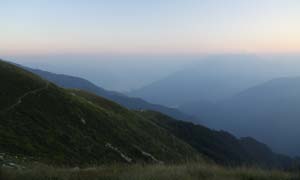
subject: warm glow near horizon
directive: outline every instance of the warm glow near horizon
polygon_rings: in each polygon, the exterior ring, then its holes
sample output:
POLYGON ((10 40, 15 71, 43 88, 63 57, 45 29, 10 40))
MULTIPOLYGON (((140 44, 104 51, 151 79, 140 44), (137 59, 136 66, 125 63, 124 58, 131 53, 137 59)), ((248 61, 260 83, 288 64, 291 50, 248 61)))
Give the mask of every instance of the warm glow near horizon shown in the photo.
POLYGON ((180 53, 184 54, 219 53, 300 53, 300 1, 294 0, 190 0, 185 1, 173 0, 160 0, 146 1, 130 0, 126 1, 120 0, 105 1, 101 0, 80 1, 78 0, 54 1, 38 0, 21 1, 13 0, 5 0, 1 2, 0 11, 1 30, 0 39, 0 54, 34 54, 77 53, 110 53, 165 54, 180 53))

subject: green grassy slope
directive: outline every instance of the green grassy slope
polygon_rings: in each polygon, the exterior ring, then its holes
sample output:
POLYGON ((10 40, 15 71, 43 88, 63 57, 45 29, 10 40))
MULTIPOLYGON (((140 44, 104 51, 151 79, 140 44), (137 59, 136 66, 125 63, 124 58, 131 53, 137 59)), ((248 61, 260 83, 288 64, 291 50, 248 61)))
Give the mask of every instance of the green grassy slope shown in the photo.
POLYGON ((200 125, 196 125, 192 123, 181 121, 177 121, 167 116, 157 112, 149 111, 142 111, 144 112, 139 112, 142 116, 146 117, 176 136, 189 144, 194 148, 200 153, 205 155, 209 157, 217 162, 224 164, 239 165, 243 164, 244 165, 254 164, 264 167, 291 168, 295 166, 299 166, 299 162, 287 156, 282 155, 274 153, 270 148, 252 138, 245 138, 239 139, 226 132, 222 131, 216 131, 212 130, 200 125))
MULTIPOLYGON (((296 164, 295 160, 286 156, 273 153, 272 150, 265 145, 252 138, 246 138, 238 139, 229 133, 222 131, 215 131, 200 125, 195 125, 195 124, 182 121, 179 121, 158 112, 141 110, 143 111, 136 111, 136 113, 159 126, 191 146, 200 154, 204 155, 215 161, 215 162, 227 165, 258 165, 262 167, 293 168, 296 164)), ((98 105, 104 105, 107 100, 90 93, 79 90, 72 90, 72 92, 79 96, 86 98, 89 101, 98 105)), ((120 106, 115 104, 112 106, 107 106, 107 108, 117 111, 123 110, 120 106)))
POLYGON ((289 167, 294 162, 291 158, 275 154, 265 146, 260 143, 248 138, 240 140, 228 133, 212 130, 202 126, 173 119, 160 113, 149 111, 131 111, 115 103, 90 93, 78 90, 69 90, 60 88, 28 72, 6 62, 0 61, 0 78, 1 82, 0 91, 0 153, 5 153, 11 155, 18 154, 22 156, 37 158, 48 163, 60 163, 74 165, 80 165, 119 162, 133 163, 138 162, 175 162, 196 158, 201 154, 220 163, 233 165, 250 164, 257 164, 269 167, 289 167))
POLYGON ((186 163, 188 164, 172 165, 143 165, 122 166, 118 165, 94 167, 83 169, 75 169, 57 168, 46 166, 34 166, 29 169, 23 170, 2 169, 2 174, 0 168, 0 179, 11 180, 85 180, 296 180, 300 179, 299 173, 294 172, 286 172, 275 170, 264 170, 257 168, 246 168, 248 167, 231 168, 219 166, 213 164, 193 163, 186 163))
POLYGON ((65 90, 43 80, 32 74, 6 62, 0 61, 0 78, 1 82, 0 91, 0 152, 16 154, 20 154, 28 156, 38 157, 49 162, 72 164, 103 163, 111 162, 115 161, 119 162, 178 161, 196 155, 195 151, 190 146, 148 120, 112 102, 98 98, 99 104, 95 104, 78 95, 71 91, 65 90))

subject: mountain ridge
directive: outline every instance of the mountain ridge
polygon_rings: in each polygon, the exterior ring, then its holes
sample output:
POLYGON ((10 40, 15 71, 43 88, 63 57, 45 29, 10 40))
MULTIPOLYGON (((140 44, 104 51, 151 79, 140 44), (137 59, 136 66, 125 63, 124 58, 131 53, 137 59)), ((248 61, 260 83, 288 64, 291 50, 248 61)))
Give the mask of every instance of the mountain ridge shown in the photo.
POLYGON ((300 98, 299 94, 300 88, 300 76, 294 77, 286 77, 276 78, 247 89, 228 99, 217 103, 207 111, 202 111, 196 108, 192 109, 187 107, 181 109, 182 111, 190 113, 196 116, 202 116, 202 123, 216 129, 224 129, 233 133, 238 136, 252 136, 257 139, 266 143, 270 146, 277 152, 288 154, 295 156, 299 155, 299 149, 300 147, 297 140, 300 134, 298 132, 297 128, 300 124, 298 118, 300 115, 298 108, 300 105, 300 98))
POLYGON ((130 109, 137 110, 145 109, 159 111, 173 117, 177 119, 188 120, 195 120, 195 117, 191 116, 187 114, 183 113, 176 109, 167 107, 161 105, 155 104, 150 103, 140 98, 130 97, 118 92, 105 90, 105 89, 100 87, 85 79, 79 77, 71 76, 63 74, 57 74, 46 71, 20 66, 42 77, 47 80, 51 81, 59 86, 66 88, 73 88, 80 89, 91 92, 95 93, 97 95, 107 98, 124 106, 130 109))
MULTIPOLYGON (((246 164, 255 164, 265 167, 290 168, 294 163, 294 159, 287 157, 280 159, 271 151, 271 165, 264 159, 255 160, 241 145, 239 140, 227 132, 212 130, 200 125, 177 120, 157 112, 141 110, 137 111, 131 111, 111 101, 88 92, 60 88, 51 82, 46 86, 47 81, 25 70, 19 68, 11 64, 0 61, 0 76, 3 86, 0 87, 0 109, 4 109, 19 101, 19 98, 28 93, 17 107, 6 112, 0 112, 0 151, 5 153, 20 154, 27 156, 32 156, 50 163, 57 163, 73 165, 98 164, 118 162, 129 163, 158 163, 163 162, 170 163, 196 159, 203 156, 223 164, 241 165, 246 164), (29 93, 39 89, 38 93, 29 93)), ((256 141, 250 147, 260 143, 256 141)))
POLYGON ((19 101, 19 97, 24 97, 19 105, 12 109, 0 112, 0 151, 5 153, 22 154, 25 156, 35 156, 44 160, 50 163, 77 164, 86 164, 116 162, 145 162, 152 161, 139 150, 141 150, 153 155, 157 159, 161 161, 177 161, 194 157, 197 153, 189 145, 174 137, 145 118, 118 105, 108 100, 98 97, 96 99, 103 99, 101 104, 95 104, 69 90, 60 88, 51 83, 45 90, 46 81, 33 74, 7 63, 0 61, 0 77, 3 86, 0 87, 0 109, 3 110, 19 101), (39 89, 38 93, 31 93, 37 89, 39 89), (157 136, 152 136, 153 132, 157 136))

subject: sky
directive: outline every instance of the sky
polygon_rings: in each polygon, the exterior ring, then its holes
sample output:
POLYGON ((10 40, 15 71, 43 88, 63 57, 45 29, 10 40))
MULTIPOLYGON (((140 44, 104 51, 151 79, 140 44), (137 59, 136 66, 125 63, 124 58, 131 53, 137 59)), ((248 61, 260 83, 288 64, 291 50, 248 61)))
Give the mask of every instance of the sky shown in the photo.
POLYGON ((65 54, 69 53, 90 54, 199 54, 222 53, 300 53, 300 0, 294 0, 62 0, 0 0, 0 55, 37 54, 65 54))

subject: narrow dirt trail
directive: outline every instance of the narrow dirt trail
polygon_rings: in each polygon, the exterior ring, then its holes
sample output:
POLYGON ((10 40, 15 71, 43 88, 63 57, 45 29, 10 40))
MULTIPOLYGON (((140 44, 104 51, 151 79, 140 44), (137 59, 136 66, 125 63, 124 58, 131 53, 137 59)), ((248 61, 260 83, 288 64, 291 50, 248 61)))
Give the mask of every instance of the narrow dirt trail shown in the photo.
POLYGON ((38 93, 48 88, 49 87, 49 83, 47 81, 47 85, 46 83, 45 87, 40 88, 27 92, 18 98, 17 102, 2 110, 0 110, 0 112, 3 112, 8 111, 13 109, 22 103, 23 99, 27 97, 29 95, 38 93))

